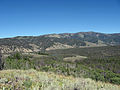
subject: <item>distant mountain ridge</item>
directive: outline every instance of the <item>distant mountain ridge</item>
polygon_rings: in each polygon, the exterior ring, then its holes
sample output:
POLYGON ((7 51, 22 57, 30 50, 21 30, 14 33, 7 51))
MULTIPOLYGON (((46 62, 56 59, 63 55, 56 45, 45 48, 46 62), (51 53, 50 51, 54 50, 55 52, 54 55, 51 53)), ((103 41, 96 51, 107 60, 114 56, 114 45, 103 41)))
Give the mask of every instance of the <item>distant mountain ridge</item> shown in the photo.
POLYGON ((77 33, 70 33, 54 34, 50 34, 38 36, 19 36, 12 38, 8 38, 0 39, 0 47, 2 51, 2 53, 8 53, 17 51, 22 52, 36 52, 44 50, 48 50, 61 49, 71 48, 82 47, 94 47, 99 46, 116 45, 120 45, 120 33, 110 34, 101 33, 95 32, 79 32, 77 33))

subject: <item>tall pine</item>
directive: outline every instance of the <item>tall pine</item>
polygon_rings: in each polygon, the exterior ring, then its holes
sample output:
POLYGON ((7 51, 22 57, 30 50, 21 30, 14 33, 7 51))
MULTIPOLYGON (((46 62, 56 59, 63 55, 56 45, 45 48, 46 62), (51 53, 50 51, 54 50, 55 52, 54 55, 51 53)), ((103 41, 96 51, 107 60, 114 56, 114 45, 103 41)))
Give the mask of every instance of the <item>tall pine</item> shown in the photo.
POLYGON ((3 64, 2 59, 1 48, 0 50, 0 70, 3 69, 3 64))

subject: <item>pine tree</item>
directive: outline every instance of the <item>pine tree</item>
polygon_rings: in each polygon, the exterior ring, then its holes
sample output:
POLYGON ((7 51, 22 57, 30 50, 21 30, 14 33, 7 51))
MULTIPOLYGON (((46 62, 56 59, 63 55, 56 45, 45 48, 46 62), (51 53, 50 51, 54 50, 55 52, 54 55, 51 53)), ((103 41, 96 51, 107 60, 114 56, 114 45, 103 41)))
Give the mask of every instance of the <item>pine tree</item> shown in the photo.
POLYGON ((3 67, 3 64, 2 59, 1 48, 0 50, 0 71, 3 67))

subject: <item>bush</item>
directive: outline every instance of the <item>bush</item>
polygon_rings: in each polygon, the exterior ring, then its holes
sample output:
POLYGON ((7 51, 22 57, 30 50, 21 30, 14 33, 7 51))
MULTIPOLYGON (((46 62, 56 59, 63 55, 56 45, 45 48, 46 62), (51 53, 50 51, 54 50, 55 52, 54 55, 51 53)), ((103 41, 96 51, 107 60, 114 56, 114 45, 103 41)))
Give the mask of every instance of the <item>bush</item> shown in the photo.
POLYGON ((19 59, 21 59, 21 57, 20 53, 16 52, 18 53, 14 54, 14 58, 19 59))
POLYGON ((110 81, 112 83, 120 85, 120 78, 118 77, 113 77, 115 78, 111 78, 110 81))
POLYGON ((50 55, 48 53, 38 52, 39 55, 50 55))
POLYGON ((24 81, 23 85, 28 88, 30 88, 32 85, 32 81, 28 78, 27 77, 26 81, 24 81))

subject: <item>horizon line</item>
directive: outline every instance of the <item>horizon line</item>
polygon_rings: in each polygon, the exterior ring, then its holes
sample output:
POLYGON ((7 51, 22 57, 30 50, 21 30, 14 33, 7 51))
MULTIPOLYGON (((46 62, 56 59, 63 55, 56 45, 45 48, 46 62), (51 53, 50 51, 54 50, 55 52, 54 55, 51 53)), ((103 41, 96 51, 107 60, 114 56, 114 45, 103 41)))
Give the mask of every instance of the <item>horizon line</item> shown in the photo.
MULTIPOLYGON (((34 37, 47 35, 54 34, 65 34, 70 33, 68 34, 77 33, 82 33, 82 31, 81 31, 79 32, 68 32, 58 33, 60 32, 56 33, 47 33, 36 35, 18 35, 5 37, 0 37, 0 39, 12 38, 19 37, 34 37)), ((84 32, 92 32, 96 33, 109 34, 119 34, 120 32, 111 32, 113 33, 104 32, 92 31, 83 31, 84 32)))

